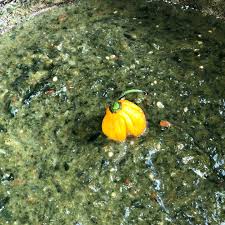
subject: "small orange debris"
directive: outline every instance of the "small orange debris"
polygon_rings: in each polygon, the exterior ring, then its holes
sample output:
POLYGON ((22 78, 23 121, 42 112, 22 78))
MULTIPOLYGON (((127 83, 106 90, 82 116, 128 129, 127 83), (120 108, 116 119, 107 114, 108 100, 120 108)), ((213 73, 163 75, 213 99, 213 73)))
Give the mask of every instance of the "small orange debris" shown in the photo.
POLYGON ((161 120, 160 123, 161 128, 162 127, 166 127, 167 128, 171 127, 171 123, 170 122, 165 120, 161 120))
POLYGON ((156 202, 157 202, 158 197, 156 192, 151 192, 150 195, 150 200, 156 202))
POLYGON ((58 21, 62 23, 63 22, 68 18, 67 14, 63 14, 58 16, 58 21))
POLYGON ((49 88, 49 89, 45 91, 46 96, 47 95, 50 95, 56 92, 55 91, 53 88, 49 88))
POLYGON ((130 180, 127 178, 124 180, 124 184, 128 186, 130 184, 130 180))

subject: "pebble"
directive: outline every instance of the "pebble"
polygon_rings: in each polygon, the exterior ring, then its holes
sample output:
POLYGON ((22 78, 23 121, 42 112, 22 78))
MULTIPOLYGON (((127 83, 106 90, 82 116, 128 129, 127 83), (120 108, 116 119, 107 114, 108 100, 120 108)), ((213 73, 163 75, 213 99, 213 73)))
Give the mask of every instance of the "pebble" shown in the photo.
POLYGON ((161 143, 157 143, 156 145, 156 149, 159 150, 161 149, 161 143))
POLYGON ((164 107, 163 103, 159 101, 156 103, 156 104, 158 108, 163 109, 164 107))
POLYGON ((61 51, 62 49, 62 43, 60 43, 57 47, 56 45, 57 50, 61 51))
POLYGON ((188 107, 185 107, 183 111, 186 112, 188 111, 188 107))
POLYGON ((204 67, 202 64, 200 67, 199 65, 199 69, 202 69, 200 70, 204 69, 204 67))
POLYGON ((116 193, 114 192, 112 192, 111 195, 111 197, 115 198, 116 197, 116 193))
POLYGON ((140 63, 140 61, 139 60, 135 60, 135 63, 139 65, 140 63))
POLYGON ((108 58, 112 59, 112 60, 117 58, 116 55, 110 55, 110 57, 108 58))
POLYGON ((155 180, 155 178, 154 174, 150 173, 149 175, 149 179, 153 181, 155 180))
POLYGON ((110 151, 109 153, 108 151, 108 155, 110 158, 113 157, 114 153, 110 151))
POLYGON ((58 80, 57 76, 54 76, 52 80, 54 81, 52 82, 56 82, 58 80))
POLYGON ((135 64, 132 64, 130 67, 130 69, 135 69, 135 64))
POLYGON ((111 167, 110 172, 114 172, 118 170, 116 168, 112 168, 111 167))
POLYGON ((182 150, 184 148, 184 144, 181 143, 177 145, 178 150, 182 150))
POLYGON ((171 177, 175 177, 176 176, 176 172, 172 172, 170 175, 171 177))

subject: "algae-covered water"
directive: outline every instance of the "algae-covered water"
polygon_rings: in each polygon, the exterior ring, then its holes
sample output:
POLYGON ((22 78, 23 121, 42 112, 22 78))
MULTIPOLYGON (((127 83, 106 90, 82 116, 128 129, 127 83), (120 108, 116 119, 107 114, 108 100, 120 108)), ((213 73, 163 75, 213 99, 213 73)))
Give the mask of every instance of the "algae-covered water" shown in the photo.
POLYGON ((85 225, 98 224, 102 225, 189 224, 225 224, 225 134, 224 130, 225 104, 225 22, 211 17, 202 16, 199 12, 162 2, 148 1, 122 1, 84 0, 45 13, 0 37, 0 224, 59 225, 85 225), (148 129, 141 138, 129 138, 126 142, 118 143, 108 140, 101 132, 101 123, 107 103, 114 100, 124 91, 133 88, 145 90, 147 94, 130 94, 127 98, 140 106, 145 112, 148 122, 148 129), (173 125, 167 129, 159 127, 160 120, 167 120, 173 125))

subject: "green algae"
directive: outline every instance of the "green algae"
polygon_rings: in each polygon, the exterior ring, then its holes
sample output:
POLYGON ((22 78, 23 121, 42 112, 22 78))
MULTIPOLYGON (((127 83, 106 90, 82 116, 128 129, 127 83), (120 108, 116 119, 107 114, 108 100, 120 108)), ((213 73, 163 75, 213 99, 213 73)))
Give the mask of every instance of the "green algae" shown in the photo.
POLYGON ((225 197, 224 187, 225 183, 224 140, 225 29, 224 22, 201 14, 193 10, 186 10, 161 2, 129 2, 93 1, 81 1, 74 5, 69 5, 38 16, 31 21, 1 37, 0 50, 0 173, 1 180, 0 195, 0 224, 156 224, 219 224, 225 221, 224 207, 225 197), (101 134, 101 124, 106 104, 114 100, 125 90, 133 88, 143 89, 148 95, 130 94, 128 98, 142 107, 148 120, 148 128, 145 134, 137 139, 129 139, 123 143, 113 143, 101 134), (169 120, 173 126, 167 130, 159 127, 159 120, 169 120), (164 107, 157 107, 159 101, 164 107))

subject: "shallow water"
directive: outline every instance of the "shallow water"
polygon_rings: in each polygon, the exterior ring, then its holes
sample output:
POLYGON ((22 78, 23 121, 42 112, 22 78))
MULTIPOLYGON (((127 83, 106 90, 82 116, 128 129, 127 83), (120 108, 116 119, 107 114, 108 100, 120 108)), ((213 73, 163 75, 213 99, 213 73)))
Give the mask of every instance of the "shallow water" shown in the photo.
POLYGON ((224 150, 225 134, 224 130, 225 42, 225 22, 209 17, 204 17, 197 12, 190 9, 185 10, 162 2, 140 1, 136 3, 128 1, 121 3, 109 1, 88 1, 84 0, 76 4, 53 10, 37 17, 0 38, 0 176, 1 180, 0 193, 0 224, 136 224, 222 224, 225 220, 225 171, 224 150), (120 95, 123 91, 132 88, 144 89, 148 94, 131 94, 126 98, 137 103, 145 112, 148 122, 148 128, 145 134, 137 139, 129 138, 125 143, 116 143, 109 140, 101 133, 101 122, 104 115, 105 105, 120 95), (159 127, 159 120, 168 120, 172 125, 168 130, 159 127))

